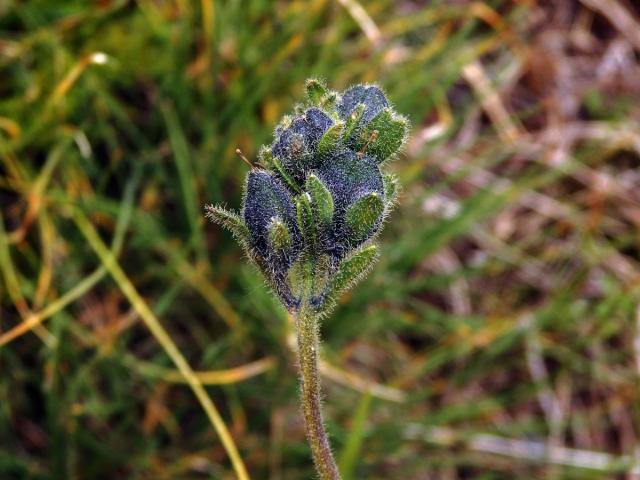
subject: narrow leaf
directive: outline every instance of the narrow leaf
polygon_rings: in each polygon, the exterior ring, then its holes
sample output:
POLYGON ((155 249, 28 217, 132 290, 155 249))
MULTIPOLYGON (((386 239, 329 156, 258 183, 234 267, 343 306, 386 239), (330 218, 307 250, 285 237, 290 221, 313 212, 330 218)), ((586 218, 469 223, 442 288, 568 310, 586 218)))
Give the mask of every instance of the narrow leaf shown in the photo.
POLYGON ((260 149, 258 154, 259 162, 264 168, 269 169, 274 168, 273 161, 273 154, 271 149, 268 145, 263 145, 260 149))
POLYGON ((361 133, 357 147, 366 149, 366 153, 380 163, 398 152, 406 137, 408 129, 408 121, 403 117, 395 115, 389 108, 386 108, 374 118, 361 133))
POLYGON ((334 273, 329 283, 322 306, 325 308, 334 303, 343 292, 350 288, 363 278, 379 257, 377 245, 370 245, 356 251, 356 252, 342 262, 337 272, 334 273))
POLYGON ((326 131, 322 137, 319 141, 317 147, 317 154, 322 157, 328 156, 333 153, 337 150, 340 143, 341 138, 344 127, 344 123, 336 123, 326 131))
POLYGON ((321 225, 326 226, 330 225, 332 221, 334 210, 334 203, 331 194, 327 188, 317 176, 313 173, 308 176, 306 184, 306 189, 310 196, 313 210, 314 213, 321 225))
POLYGON ((360 103, 355 108, 351 114, 347 118, 344 130, 343 138, 346 140, 350 139, 351 137, 362 120, 365 109, 366 108, 364 104, 360 103))
POLYGON ((327 93, 327 89, 323 82, 317 79, 311 79, 306 80, 306 92, 309 99, 311 103, 315 105, 319 105, 321 101, 323 96, 327 93))
POLYGON ((299 196, 296 203, 297 213, 297 218, 299 227, 302 232, 306 244, 311 246, 315 245, 315 226, 313 221, 313 217, 311 203, 311 198, 308 193, 304 193, 299 196))
POLYGON ((370 391, 366 391, 363 395, 356 409, 352 419, 352 427, 340 456, 339 463, 339 469, 343 476, 343 480, 352 480, 354 477, 354 471, 358 464, 359 459, 365 434, 366 422, 372 403, 373 396, 370 391))
POLYGON ((249 240, 249 232, 247 227, 239 215, 220 206, 206 205, 205 207, 206 213, 206 217, 211 221, 218 224, 227 229, 240 241, 244 241, 245 242, 249 240))
POLYGON ((271 157, 271 163, 273 167, 280 175, 285 182, 296 192, 300 192, 301 189, 295 181, 288 173, 282 164, 279 158, 275 157, 271 157))
POLYGON ((367 238, 376 226, 380 219, 384 210, 384 203, 380 195, 375 191, 365 195, 352 204, 347 210, 345 217, 346 223, 353 241, 357 243, 367 238))
POLYGON ((337 100, 337 96, 336 92, 332 91, 328 91, 322 98, 320 104, 321 107, 326 110, 334 110, 336 106, 337 100))

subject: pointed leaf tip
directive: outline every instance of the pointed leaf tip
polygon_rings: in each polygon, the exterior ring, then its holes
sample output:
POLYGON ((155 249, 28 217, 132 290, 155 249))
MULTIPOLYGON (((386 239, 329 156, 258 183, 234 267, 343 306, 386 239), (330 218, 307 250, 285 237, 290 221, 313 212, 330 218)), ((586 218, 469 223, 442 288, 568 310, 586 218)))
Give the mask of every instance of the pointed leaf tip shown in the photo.
POLYGON ((306 189, 311 198, 312 208, 316 217, 324 227, 328 227, 332 221, 334 210, 334 203, 331 194, 323 182, 313 173, 308 176, 306 184, 306 189))
POLYGON ((348 115, 346 119, 343 137, 345 140, 349 140, 356 131, 362 120, 366 106, 362 103, 358 103, 355 107, 352 112, 348 115))
POLYGON ((323 96, 327 93, 327 89, 325 83, 315 78, 311 78, 306 81, 306 92, 309 99, 312 104, 316 105, 320 105, 323 96))
POLYGON ((239 215, 220 206, 206 205, 205 208, 207 218, 211 221, 220 225, 228 230, 240 241, 247 241, 249 237, 249 231, 242 219, 239 215))
POLYGON ((321 157, 325 157, 337 151, 338 149, 344 128, 344 123, 338 122, 329 128, 320 139, 317 146, 317 154, 321 157))
POLYGON ((333 91, 328 91, 322 98, 320 102, 321 107, 326 110, 334 110, 336 106, 338 98, 337 93, 333 91))
POLYGON ((365 276, 379 257, 379 250, 376 244, 359 249, 341 263, 337 272, 332 276, 323 301, 321 304, 324 309, 329 308, 336 302, 340 295, 353 286, 365 276))

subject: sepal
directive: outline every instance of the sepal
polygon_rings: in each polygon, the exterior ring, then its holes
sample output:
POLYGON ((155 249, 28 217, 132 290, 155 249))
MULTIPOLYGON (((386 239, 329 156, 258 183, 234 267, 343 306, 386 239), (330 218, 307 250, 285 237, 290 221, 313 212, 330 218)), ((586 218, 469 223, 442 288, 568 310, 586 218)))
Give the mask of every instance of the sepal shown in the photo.
POLYGON ((396 176, 392 174, 384 174, 383 177, 383 185, 386 203, 389 205, 395 202, 397 198, 399 189, 399 182, 396 176))
POLYGON ((345 127, 343 137, 346 141, 350 140, 356 131, 362 120, 366 106, 360 102, 346 118, 345 122, 345 127))
POLYGON ((329 111, 334 111, 338 100, 338 94, 334 91, 329 91, 323 96, 321 100, 320 105, 324 110, 329 111))

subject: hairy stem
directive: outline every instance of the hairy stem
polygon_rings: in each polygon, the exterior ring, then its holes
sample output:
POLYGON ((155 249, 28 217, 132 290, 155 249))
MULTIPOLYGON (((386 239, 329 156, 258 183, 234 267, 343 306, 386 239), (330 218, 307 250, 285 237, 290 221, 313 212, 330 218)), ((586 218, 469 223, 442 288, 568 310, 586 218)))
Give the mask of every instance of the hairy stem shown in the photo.
POLYGON ((340 475, 332 453, 328 438, 324 427, 321 408, 321 393, 318 369, 319 329, 317 316, 310 309, 303 305, 296 315, 296 324, 302 395, 302 403, 307 437, 310 445, 315 466, 321 480, 340 480, 340 475))

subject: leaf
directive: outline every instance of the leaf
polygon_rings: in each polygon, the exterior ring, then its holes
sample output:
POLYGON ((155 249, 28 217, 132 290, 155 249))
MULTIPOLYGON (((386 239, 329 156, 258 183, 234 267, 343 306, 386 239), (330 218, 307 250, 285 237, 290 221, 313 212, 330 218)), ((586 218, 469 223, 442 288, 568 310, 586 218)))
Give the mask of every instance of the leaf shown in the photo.
POLYGON ((334 210, 334 203, 331 194, 327 188, 317 176, 313 173, 308 176, 306 184, 306 189, 310 196, 314 213, 316 217, 323 227, 329 226, 332 221, 334 210))
POLYGON ((321 157, 325 157, 330 155, 338 149, 344 128, 344 123, 336 123, 325 132, 319 141, 317 147, 317 154, 321 157))
POLYGON ((377 245, 370 245, 355 251, 351 256, 343 260, 336 272, 331 276, 324 299, 320 302, 320 309, 325 310, 333 304, 341 294, 356 284, 359 280, 363 278, 373 265, 379 256, 377 245))
POLYGON ((355 131, 363 117, 364 112, 366 107, 363 103, 359 103, 354 109, 351 114, 347 117, 345 125, 343 137, 345 141, 349 140, 355 131))
POLYGON ((373 397, 368 389, 363 395, 358 405, 352 418, 352 427, 340 456, 339 463, 339 469, 342 474, 344 480, 350 480, 354 478, 354 471, 360 459, 363 441, 365 436, 366 422, 370 412, 373 397))
POLYGON ((271 156, 271 164, 275 170, 279 173, 281 177, 286 183, 290 187, 296 192, 300 192, 300 188, 298 185, 290 175, 282 164, 279 158, 271 156))
POLYGON ((321 100, 320 105, 324 110, 332 111, 335 109, 338 98, 337 97, 337 93, 333 91, 329 91, 323 96, 321 100))
POLYGON ((261 164, 264 168, 269 169, 274 168, 273 161, 273 154, 270 146, 266 145, 262 145, 259 150, 258 156, 259 160, 259 164, 261 164))
POLYGON ((305 85, 306 89, 307 96, 311 102, 315 105, 320 105, 323 96, 327 93, 327 89, 324 83, 317 79, 312 78, 307 80, 305 85))
POLYGON ((348 209, 345 216, 345 220, 352 242, 357 243, 366 239, 378 224, 382 216, 384 209, 384 203, 380 195, 376 192, 371 192, 357 199, 348 209))
POLYGON ((296 204, 297 216, 298 224, 306 244, 313 247, 315 244, 315 228, 311 204, 311 198, 308 193, 304 193, 298 197, 296 204))
POLYGON ((357 145, 357 149, 364 149, 369 156, 375 158, 377 163, 381 163, 399 151, 406 138, 408 129, 408 121, 403 117, 395 115, 390 108, 386 108, 372 120, 362 132, 357 145))
POLYGON ((249 232, 247 227, 239 215, 220 206, 206 205, 205 208, 207 218, 214 223, 218 224, 230 231, 236 239, 242 242, 248 242, 249 238, 249 232))

